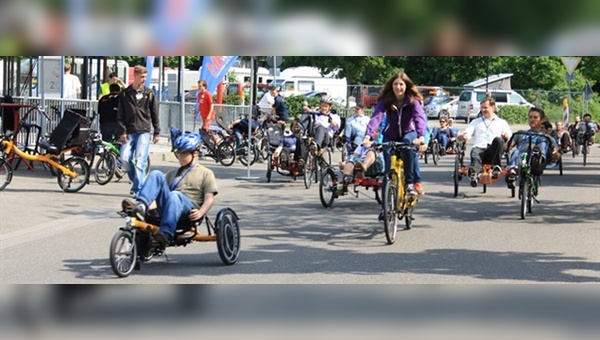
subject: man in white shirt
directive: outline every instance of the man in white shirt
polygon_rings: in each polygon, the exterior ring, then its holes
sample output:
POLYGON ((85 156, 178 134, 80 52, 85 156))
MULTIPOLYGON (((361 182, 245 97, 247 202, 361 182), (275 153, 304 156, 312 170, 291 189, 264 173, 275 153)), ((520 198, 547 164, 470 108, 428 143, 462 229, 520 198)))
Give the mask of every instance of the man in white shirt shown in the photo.
POLYGON ((492 177, 497 178, 502 171, 501 164, 502 155, 506 141, 508 141, 512 134, 510 127, 506 120, 502 119, 495 114, 496 103, 492 97, 486 97, 481 102, 481 110, 482 116, 472 121, 464 131, 464 132, 457 137, 462 141, 467 141, 473 138, 473 147, 471 150, 471 163, 469 169, 469 176, 473 187, 477 186, 477 175, 481 169, 483 163, 493 165, 492 177))
POLYGON ((370 120, 370 118, 364 115, 364 107, 361 105, 357 105, 355 108, 355 115, 347 119, 345 124, 344 135, 348 141, 353 142, 357 146, 362 144, 366 130, 368 124, 370 120))
POLYGON ((63 86, 63 94, 64 92, 63 98, 68 99, 78 99, 81 92, 81 83, 79 79, 76 75, 71 74, 71 64, 66 63, 64 67, 63 86))

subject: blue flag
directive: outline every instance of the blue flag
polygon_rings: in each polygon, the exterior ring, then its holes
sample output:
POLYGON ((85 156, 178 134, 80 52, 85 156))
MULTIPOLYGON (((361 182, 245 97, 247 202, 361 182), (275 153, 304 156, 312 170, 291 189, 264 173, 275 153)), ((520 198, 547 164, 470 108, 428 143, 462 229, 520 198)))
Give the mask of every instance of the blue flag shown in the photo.
POLYGON ((200 75, 200 80, 206 80, 207 84, 207 91, 212 94, 216 89, 218 85, 223 79, 235 61, 237 60, 238 56, 204 56, 203 63, 200 75))

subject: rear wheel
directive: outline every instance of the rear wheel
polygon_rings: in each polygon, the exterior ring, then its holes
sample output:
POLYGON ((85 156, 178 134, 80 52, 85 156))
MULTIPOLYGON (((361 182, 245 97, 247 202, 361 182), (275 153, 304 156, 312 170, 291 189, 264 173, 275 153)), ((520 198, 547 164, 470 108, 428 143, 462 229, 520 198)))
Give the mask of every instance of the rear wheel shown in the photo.
POLYGON ((432 158, 434 165, 437 165, 440 158, 441 152, 441 146, 439 143, 435 142, 433 143, 432 154, 432 158))
POLYGON ((394 177, 396 176, 394 174, 391 178, 386 181, 383 192, 383 199, 384 227, 385 232, 387 241, 390 245, 394 243, 396 238, 398 223, 397 214, 398 192, 394 177))
POLYGON ((334 172, 332 168, 327 168, 322 177, 319 186, 319 194, 322 205, 326 208, 332 207, 335 197, 335 193, 337 188, 337 180, 334 172))
POLYGON ((231 143, 224 141, 219 144, 217 148, 217 153, 216 157, 217 157, 221 165, 228 167, 232 165, 235 161, 235 151, 231 143))
POLYGON ((412 206, 410 206, 407 210, 405 214, 405 224, 406 230, 410 230, 412 227, 413 217, 413 213, 414 207, 412 206))
POLYGON ((104 152, 98 161, 95 165, 94 170, 94 177, 96 182, 100 185, 105 185, 111 181, 115 173, 116 167, 116 160, 115 155, 111 152, 104 151, 104 152))
POLYGON ((133 233, 129 231, 120 230, 113 238, 110 245, 109 256, 112 270, 118 277, 128 277, 134 269, 137 259, 137 246, 136 246, 133 233))
POLYGON ((4 158, 0 158, 0 191, 4 189, 11 182, 12 178, 13 171, 11 166, 4 158))
POLYGON ((311 185, 314 178, 312 177, 316 177, 316 165, 314 156, 310 154, 308 154, 304 165, 304 184, 306 189, 309 189, 311 185))
POLYGON ((241 240, 239 226, 237 217, 231 209, 226 208, 220 211, 217 216, 215 223, 216 234, 217 238, 217 246, 220 258, 225 265, 231 265, 235 263, 239 257, 241 240))
POLYGON ((246 151, 244 155, 240 156, 239 160, 244 166, 253 165, 256 161, 258 156, 258 152, 257 148, 253 145, 250 145, 249 149, 247 141, 245 147, 244 145, 245 151, 246 151))
POLYGON ((262 138, 259 144, 259 153, 260 157, 264 160, 266 160, 269 154, 270 148, 268 140, 266 138, 262 138))
POLYGON ((59 171, 58 179, 58 183, 61 189, 66 192, 72 193, 77 192, 83 188, 88 182, 90 174, 90 169, 88 164, 83 158, 77 157, 73 157, 64 161, 61 165, 72 171, 76 173, 77 176, 74 179, 68 176, 59 171))
POLYGON ((559 175, 562 176, 563 174, 563 167, 562 156, 558 161, 559 175))

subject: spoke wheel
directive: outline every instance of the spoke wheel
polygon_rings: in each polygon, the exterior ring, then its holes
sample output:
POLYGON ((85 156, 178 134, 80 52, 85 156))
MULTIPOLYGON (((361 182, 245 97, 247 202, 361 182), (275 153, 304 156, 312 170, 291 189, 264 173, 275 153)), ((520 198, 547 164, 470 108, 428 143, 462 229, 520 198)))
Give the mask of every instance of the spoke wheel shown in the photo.
POLYGON ((241 240, 238 219, 234 212, 228 208, 224 208, 217 215, 215 225, 217 240, 217 246, 219 255, 222 261, 226 265, 231 265, 235 263, 239 257, 241 240))
POLYGON ((12 179, 13 171, 11 166, 4 158, 0 158, 0 191, 4 189, 10 183, 12 179))
POLYGON ((384 185, 383 198, 384 226, 385 233, 387 241, 390 245, 394 243, 396 238, 398 223, 397 215, 398 193, 397 187, 393 179, 387 179, 385 187, 384 185))
POLYGON ((80 191, 88 182, 90 174, 90 168, 87 162, 83 158, 77 157, 73 157, 64 161, 61 165, 76 173, 78 177, 72 178, 66 175, 59 171, 58 179, 58 183, 61 189, 66 192, 72 193, 80 191))
POLYGON ((259 153, 260 157, 264 160, 266 160, 269 154, 270 148, 268 140, 265 138, 264 138, 260 140, 259 153))
POLYGON ((412 206, 410 206, 407 210, 405 214, 405 228, 406 230, 410 230, 412 228, 413 218, 413 213, 414 207, 412 206))
POLYGON ((322 177, 319 186, 319 194, 322 205, 326 208, 332 207, 334 200, 337 187, 337 180, 334 172, 332 168, 327 168, 322 177))
POLYGON ((313 155, 309 154, 308 154, 305 162, 303 171, 304 173, 304 184, 306 189, 309 189, 311 185, 313 180, 313 176, 316 176, 315 166, 316 166, 315 160, 313 155))
POLYGON ((461 174, 460 173, 460 164, 458 154, 455 158, 454 167, 454 172, 453 176, 454 184, 454 197, 456 197, 458 196, 459 188, 459 182, 461 174))
POLYGON ((254 145, 250 145, 249 149, 248 146, 247 141, 245 147, 244 145, 245 154, 239 157, 240 162, 245 166, 252 165, 254 164, 257 159, 258 155, 258 151, 254 145))
POLYGON ((438 143, 433 143, 432 156, 432 158, 434 165, 437 165, 440 158, 441 152, 441 145, 438 143))
POLYGON ((219 161, 221 165, 228 167, 232 165, 235 161, 235 151, 231 143, 225 141, 221 143, 220 143, 217 148, 217 154, 216 156, 219 161))
POLYGON ((100 185, 104 185, 110 182, 115 174, 116 166, 116 159, 114 154, 105 150, 104 152, 96 164, 94 168, 94 177, 96 182, 100 185))
POLYGON ((128 277, 134 269, 137 259, 137 247, 135 243, 133 232, 122 230, 115 234, 110 245, 110 261, 113 272, 120 277, 128 277))
POLYGON ((587 162, 587 156, 589 152, 589 146, 586 141, 582 146, 582 148, 581 152, 583 157, 583 166, 586 166, 587 162))

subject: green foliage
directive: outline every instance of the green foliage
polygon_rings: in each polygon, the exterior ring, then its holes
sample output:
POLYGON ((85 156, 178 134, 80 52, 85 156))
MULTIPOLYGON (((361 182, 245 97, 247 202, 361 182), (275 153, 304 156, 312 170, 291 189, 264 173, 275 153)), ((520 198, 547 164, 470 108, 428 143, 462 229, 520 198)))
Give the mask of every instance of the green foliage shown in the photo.
POLYGON ((302 103, 305 99, 309 102, 309 106, 312 107, 318 106, 319 102, 319 98, 308 98, 308 99, 303 96, 293 96, 285 98, 285 102, 288 108, 289 118, 291 119, 297 116, 301 113, 302 107, 302 103))
POLYGON ((510 105, 500 106, 498 113, 498 116, 506 120, 510 124, 527 124, 527 117, 529 108, 524 106, 510 105))
MULTIPOLYGON (((232 94, 230 95, 224 95, 223 98, 223 104, 228 105, 240 105, 242 99, 240 98, 242 97, 236 94, 232 94)), ((245 102, 244 105, 248 105, 247 100, 247 98, 245 98, 245 102)), ((214 96, 214 101, 216 104, 216 96, 214 96)))

